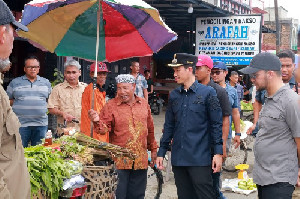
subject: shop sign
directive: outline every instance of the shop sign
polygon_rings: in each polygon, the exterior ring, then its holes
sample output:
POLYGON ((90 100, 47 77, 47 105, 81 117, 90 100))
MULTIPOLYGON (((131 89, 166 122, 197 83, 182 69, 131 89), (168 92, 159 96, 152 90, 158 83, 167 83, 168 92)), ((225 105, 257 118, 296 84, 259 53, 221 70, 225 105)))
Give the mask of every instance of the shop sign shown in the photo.
POLYGON ((260 52, 261 44, 261 16, 255 15, 245 15, 241 16, 220 17, 200 18, 196 18, 196 55, 202 54, 206 54, 212 57, 213 61, 220 61, 224 62, 229 65, 249 65, 252 57, 260 52))

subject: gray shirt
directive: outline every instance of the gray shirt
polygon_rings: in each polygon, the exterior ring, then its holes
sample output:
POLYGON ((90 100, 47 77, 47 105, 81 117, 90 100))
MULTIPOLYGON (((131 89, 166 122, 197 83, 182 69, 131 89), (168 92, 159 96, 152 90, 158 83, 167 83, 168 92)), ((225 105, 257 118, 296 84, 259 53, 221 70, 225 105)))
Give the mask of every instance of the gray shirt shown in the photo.
POLYGON ((296 93, 287 86, 282 86, 272 97, 268 97, 259 116, 259 131, 254 146, 255 162, 253 172, 253 178, 255 183, 262 186, 282 182, 287 182, 292 185, 296 184, 298 176, 298 168, 297 147, 294 138, 296 137, 300 137, 300 120, 299 97, 296 93))

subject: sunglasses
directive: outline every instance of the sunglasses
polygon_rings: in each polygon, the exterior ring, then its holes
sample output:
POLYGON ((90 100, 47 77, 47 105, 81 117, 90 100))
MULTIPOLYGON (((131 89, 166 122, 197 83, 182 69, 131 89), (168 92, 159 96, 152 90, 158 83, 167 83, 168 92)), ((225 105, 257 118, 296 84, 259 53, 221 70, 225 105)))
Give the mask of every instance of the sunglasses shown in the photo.
POLYGON ((219 70, 215 70, 217 71, 211 71, 211 75, 217 74, 215 75, 221 75, 219 74, 223 71, 219 70))

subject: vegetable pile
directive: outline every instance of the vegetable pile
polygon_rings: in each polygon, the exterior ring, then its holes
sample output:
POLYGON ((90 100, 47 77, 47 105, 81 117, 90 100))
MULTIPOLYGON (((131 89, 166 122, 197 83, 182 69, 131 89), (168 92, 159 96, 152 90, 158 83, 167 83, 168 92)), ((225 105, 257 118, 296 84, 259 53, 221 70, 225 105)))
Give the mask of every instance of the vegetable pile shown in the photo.
POLYGON ((63 188, 63 179, 71 177, 69 171, 72 169, 68 163, 63 161, 61 152, 55 149, 49 148, 39 145, 27 148, 25 148, 25 157, 27 161, 27 165, 29 172, 30 176, 31 188, 31 195, 38 195, 39 191, 43 192, 47 196, 52 199, 57 199, 59 195, 59 191, 63 188))
POLYGON ((240 101, 242 102, 240 102, 241 106, 241 110, 248 111, 253 111, 253 106, 251 102, 240 101))
POLYGON ((254 183, 252 178, 248 178, 250 179, 245 179, 238 182, 238 188, 245 190, 253 190, 257 188, 255 183, 254 183))
POLYGON ((82 164, 89 165, 93 164, 93 156, 94 155, 90 154, 89 149, 87 146, 83 146, 78 143, 77 142, 75 138, 71 136, 63 136, 53 142, 56 143, 60 145, 61 153, 62 151, 62 157, 66 159, 73 159, 78 161, 82 163, 82 164))

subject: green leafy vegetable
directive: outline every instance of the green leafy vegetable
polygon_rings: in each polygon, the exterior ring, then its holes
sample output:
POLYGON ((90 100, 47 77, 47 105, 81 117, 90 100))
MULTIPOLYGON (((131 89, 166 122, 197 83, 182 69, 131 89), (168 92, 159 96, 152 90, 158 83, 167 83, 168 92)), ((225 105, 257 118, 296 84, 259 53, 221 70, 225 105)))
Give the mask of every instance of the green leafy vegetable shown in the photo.
POLYGON ((25 157, 27 161, 27 166, 30 174, 31 190, 31 195, 38 195, 39 191, 42 191, 44 194, 52 199, 57 199, 59 195, 59 191, 63 188, 63 180, 70 177, 69 169, 71 171, 70 165, 65 163, 62 158, 62 153, 59 151, 39 145, 27 148, 25 148, 25 157))

